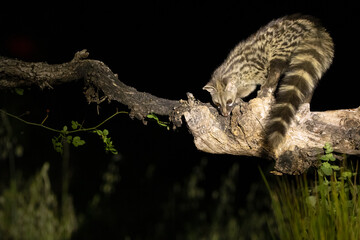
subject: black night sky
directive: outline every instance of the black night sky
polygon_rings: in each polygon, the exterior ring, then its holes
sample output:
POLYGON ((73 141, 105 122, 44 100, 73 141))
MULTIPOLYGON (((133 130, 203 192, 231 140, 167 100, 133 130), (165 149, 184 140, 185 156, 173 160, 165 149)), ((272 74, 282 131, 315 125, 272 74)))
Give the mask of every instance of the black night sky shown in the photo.
MULTIPOLYGON (((359 88, 356 84, 359 78, 356 74, 359 54, 358 25, 359 21, 354 9, 358 7, 349 1, 197 1, 118 1, 110 4, 105 2, 47 2, 38 6, 31 3, 0 8, 0 55, 30 61, 45 61, 51 64, 69 62, 77 51, 87 49, 90 54, 89 58, 102 61, 118 74, 120 80, 140 91, 145 91, 160 97, 177 100, 186 98, 187 91, 203 102, 210 102, 210 95, 201 89, 209 79, 214 69, 222 62, 233 47, 273 19, 296 13, 311 15, 318 18, 333 38, 335 45, 335 57, 332 66, 324 76, 315 92, 311 107, 315 112, 333 109, 354 108, 359 106, 359 88)), ((104 153, 102 144, 96 136, 83 136, 87 141, 87 146, 71 149, 70 161, 71 177, 70 189, 77 213, 82 213, 89 219, 74 237, 78 239, 97 239, 113 235, 125 240, 126 235, 134 239, 161 239, 165 236, 152 238, 155 232, 174 184, 184 182, 186 178, 203 159, 207 159, 206 176, 202 183, 207 190, 218 184, 234 163, 239 163, 238 192, 237 198, 242 205, 253 181, 261 181, 258 166, 271 170, 271 163, 264 160, 235 156, 215 155, 199 152, 194 145, 192 136, 188 133, 185 126, 175 131, 168 131, 150 121, 146 127, 139 120, 132 120, 126 115, 119 115, 104 126, 108 129, 121 157, 118 163, 120 180, 110 198, 105 200, 99 211, 90 214, 87 207, 93 195, 98 191, 102 175, 111 159, 110 155, 104 153)), ((50 110, 46 125, 57 128, 76 120, 87 126, 94 126, 118 110, 127 110, 126 106, 115 103, 103 103, 97 116, 95 104, 88 105, 82 93, 84 85, 80 82, 60 86, 42 91, 36 87, 26 91, 23 97, 6 90, 0 90, 0 108, 19 116, 29 111, 23 118, 29 121, 41 122, 50 110)), ((10 118, 16 141, 24 147, 24 155, 16 160, 16 169, 23 173, 24 178, 29 177, 47 161, 51 164, 50 175, 54 192, 61 192, 61 156, 53 150, 51 140, 54 134, 43 129, 27 126, 10 118)), ((8 164, 7 160, 0 159, 0 189, 4 188, 9 181, 8 164)), ((167 233, 181 231, 181 217, 173 216, 167 233)), ((169 234, 167 239, 173 239, 173 235, 169 234)))

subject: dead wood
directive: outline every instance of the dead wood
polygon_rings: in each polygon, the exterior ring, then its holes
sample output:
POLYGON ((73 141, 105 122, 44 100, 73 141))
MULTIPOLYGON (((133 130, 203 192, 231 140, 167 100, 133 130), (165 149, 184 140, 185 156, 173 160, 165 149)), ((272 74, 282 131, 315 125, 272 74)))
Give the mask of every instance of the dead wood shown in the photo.
POLYGON ((144 121, 149 113, 168 116, 175 126, 179 127, 184 119, 191 133, 194 137, 194 143, 199 150, 211 153, 239 155, 262 157, 275 159, 275 169, 280 172, 290 174, 298 174, 304 172, 311 166, 318 164, 318 156, 323 152, 322 148, 326 142, 330 143, 336 152, 354 155, 360 155, 360 108, 320 112, 311 112, 308 104, 302 105, 289 129, 286 139, 275 151, 263 147, 264 130, 267 115, 274 100, 271 88, 265 87, 260 90, 257 97, 234 108, 231 116, 225 117, 218 114, 217 110, 210 105, 202 103, 189 94, 187 100, 170 100, 154 96, 148 93, 138 91, 134 88, 124 84, 118 78, 104 63, 96 60, 87 59, 89 53, 85 50, 76 53, 74 58, 70 62, 61 64, 33 63, 19 60, 0 57, 0 89, 36 86, 43 88, 53 88, 57 85, 80 80, 84 81, 84 93, 89 103, 93 102, 100 104, 103 100, 114 101, 124 104, 130 109, 130 116, 144 121))

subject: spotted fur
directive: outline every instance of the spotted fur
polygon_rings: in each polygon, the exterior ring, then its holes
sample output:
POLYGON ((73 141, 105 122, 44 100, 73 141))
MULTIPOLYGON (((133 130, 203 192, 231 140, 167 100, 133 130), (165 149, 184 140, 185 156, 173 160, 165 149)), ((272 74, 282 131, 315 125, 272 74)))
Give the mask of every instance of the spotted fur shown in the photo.
POLYGON ((293 15, 274 20, 244 41, 240 42, 230 53, 222 65, 215 70, 210 81, 203 89, 210 92, 214 104, 218 107, 221 114, 227 116, 231 113, 232 109, 260 85, 266 84, 270 72, 276 70, 281 72, 281 76, 278 80, 279 84, 275 102, 269 115, 266 128, 266 142, 270 147, 275 148, 281 143, 300 105, 310 99, 319 80, 332 62, 334 51, 333 41, 325 29, 315 20, 309 16, 293 15))

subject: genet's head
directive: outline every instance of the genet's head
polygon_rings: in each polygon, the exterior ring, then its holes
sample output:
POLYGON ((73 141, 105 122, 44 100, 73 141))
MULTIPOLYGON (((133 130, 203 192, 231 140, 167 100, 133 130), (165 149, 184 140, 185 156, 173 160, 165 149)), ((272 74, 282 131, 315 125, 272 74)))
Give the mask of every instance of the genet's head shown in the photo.
POLYGON ((215 81, 211 81, 206 85, 202 88, 207 91, 211 94, 213 103, 214 103, 219 110, 220 112, 223 116, 227 116, 229 115, 236 104, 237 93, 237 89, 235 85, 235 84, 232 83, 230 79, 223 79, 225 80, 215 81))

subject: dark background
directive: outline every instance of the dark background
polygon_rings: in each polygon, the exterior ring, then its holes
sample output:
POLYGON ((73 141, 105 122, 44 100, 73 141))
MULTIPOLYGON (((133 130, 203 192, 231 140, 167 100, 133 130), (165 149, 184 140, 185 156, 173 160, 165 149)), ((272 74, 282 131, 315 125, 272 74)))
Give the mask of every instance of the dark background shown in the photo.
POLYGON ((210 77, 213 70, 223 61, 230 50, 239 42, 273 19, 295 13, 301 13, 316 16, 328 30, 335 41, 335 54, 334 64, 321 82, 314 100, 313 107, 317 109, 356 107, 355 94, 350 92, 355 88, 347 87, 351 82, 356 62, 353 58, 360 52, 356 46, 357 39, 356 32, 357 18, 355 14, 355 6, 345 1, 216 1, 129 1, 125 3, 121 1, 115 4, 84 3, 34 5, 3 8, 1 15, 1 55, 16 57, 30 61, 46 61, 50 63, 61 63, 70 60, 75 52, 87 48, 91 58, 103 61, 115 72, 119 74, 121 80, 139 90, 143 90, 164 98, 177 99, 185 97, 185 92, 190 91, 204 101, 209 101, 208 94, 200 90, 210 77), (338 98, 346 91, 346 99, 338 98))
MULTIPOLYGON (((1 8, 0 19, 0 55, 31 61, 45 61, 49 63, 61 63, 70 61, 76 51, 87 49, 90 53, 90 58, 102 61, 118 74, 120 80, 140 91, 145 91, 160 97, 177 100, 186 98, 186 92, 190 92, 203 102, 210 102, 210 95, 201 89, 209 79, 214 69, 221 64, 231 49, 239 42, 273 19, 295 13, 311 15, 319 19, 333 38, 335 45, 335 57, 332 66, 322 79, 313 97, 311 108, 315 111, 359 107, 359 101, 356 71, 359 53, 357 30, 359 21, 355 13, 356 6, 345 1, 133 1, 108 3, 104 2, 49 2, 41 5, 31 3, 26 6, 22 4, 1 8)), ((119 166, 120 181, 115 192, 99 214, 89 220, 87 227, 78 234, 77 238, 98 236, 93 232, 122 235, 128 234, 148 239, 154 223, 159 220, 165 202, 174 183, 181 182, 204 157, 208 160, 205 187, 216 185, 223 174, 236 162, 240 165, 238 185, 239 202, 243 203, 252 182, 259 180, 258 164, 267 170, 272 164, 264 160, 235 156, 212 155, 197 151, 193 143, 193 138, 184 127, 175 131, 168 131, 151 122, 145 127, 141 122, 124 115, 117 117, 105 125, 121 155, 119 166), (146 177, 150 166, 155 169, 151 179, 146 177)), ((118 110, 127 110, 126 106, 114 103, 104 103, 100 109, 100 117, 96 113, 96 106, 87 104, 82 94, 82 82, 58 86, 53 90, 40 90, 35 87, 30 91, 26 89, 24 96, 18 96, 10 91, 0 90, 0 107, 17 115, 30 111, 24 118, 30 121, 41 122, 50 110, 46 124, 52 127, 61 128, 72 120, 82 121, 86 127, 95 125, 118 110)), ((100 141, 94 136, 85 137, 88 145, 71 151, 71 167, 72 177, 70 190, 78 212, 86 212, 88 203, 98 187, 111 156, 105 154, 100 141)), ((52 149, 51 138, 53 134, 42 129, 26 126, 12 119, 18 143, 24 145, 24 156, 16 161, 16 167, 26 176, 30 175, 46 161, 51 163, 51 174, 55 191, 60 189, 60 179, 61 157, 52 149)), ((1 161, 1 178, 5 184, 8 178, 7 161, 1 161)), ((179 219, 173 217, 173 230, 179 219)))

